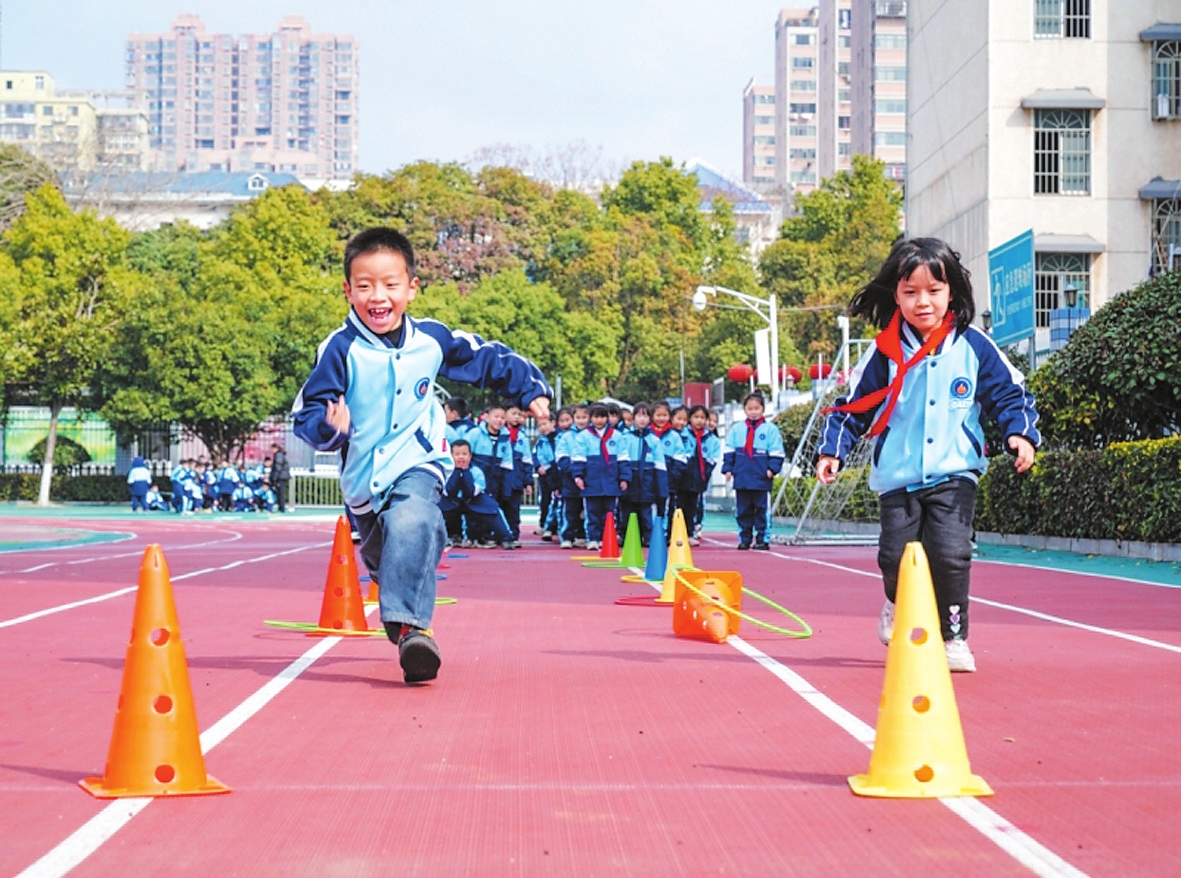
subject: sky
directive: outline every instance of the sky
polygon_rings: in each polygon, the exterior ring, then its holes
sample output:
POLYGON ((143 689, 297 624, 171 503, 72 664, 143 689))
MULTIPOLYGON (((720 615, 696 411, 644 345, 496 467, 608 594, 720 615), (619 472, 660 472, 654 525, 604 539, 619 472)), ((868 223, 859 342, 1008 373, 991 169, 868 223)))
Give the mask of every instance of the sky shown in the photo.
POLYGON ((751 77, 772 82, 775 19, 781 4, 757 0, 589 0, 579 3, 549 0, 193 0, 0 0, 0 69, 49 71, 59 88, 122 89, 123 48, 130 32, 163 33, 178 14, 197 13, 210 33, 272 33, 285 14, 302 14, 316 33, 349 33, 360 41, 360 162, 363 172, 380 173, 417 160, 464 161, 481 148, 505 143, 546 154, 581 142, 612 164, 670 156, 678 163, 700 158, 734 177, 742 178, 742 90, 751 77))

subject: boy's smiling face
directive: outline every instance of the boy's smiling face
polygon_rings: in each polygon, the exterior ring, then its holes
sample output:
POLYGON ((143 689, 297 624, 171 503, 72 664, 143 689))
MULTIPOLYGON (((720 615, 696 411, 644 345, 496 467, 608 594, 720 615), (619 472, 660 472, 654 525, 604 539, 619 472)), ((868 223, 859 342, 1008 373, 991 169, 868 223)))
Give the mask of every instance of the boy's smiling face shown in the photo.
POLYGON ((351 262, 349 279, 344 282, 345 296, 366 327, 376 334, 382 335, 397 329, 401 324, 406 307, 416 297, 419 286, 419 278, 410 276, 406 262, 400 253, 387 250, 379 250, 374 252, 359 254, 351 262))

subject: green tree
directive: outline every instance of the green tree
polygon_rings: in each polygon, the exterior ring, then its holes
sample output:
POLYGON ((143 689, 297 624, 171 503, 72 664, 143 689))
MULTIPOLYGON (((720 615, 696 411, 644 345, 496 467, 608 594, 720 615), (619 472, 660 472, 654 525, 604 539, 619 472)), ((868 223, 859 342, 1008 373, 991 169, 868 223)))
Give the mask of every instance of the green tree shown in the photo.
POLYGON ((1072 334, 1069 343, 1030 376, 1029 387, 1036 397, 1040 417, 1039 426, 1050 445, 1061 447, 1103 447, 1114 442, 1161 438, 1181 432, 1181 270, 1157 276, 1113 298, 1072 334))
POLYGON ((92 212, 72 213, 58 189, 46 184, 26 198, 26 212, 3 234, 8 254, 19 275, 20 300, 13 317, 6 381, 27 398, 50 408, 50 425, 44 455, 38 503, 47 506, 60 411, 68 405, 84 406, 97 368, 107 355, 128 306, 143 286, 140 277, 126 265, 124 259, 130 235, 111 220, 99 220, 92 212))
POLYGON ((16 144, 0 143, 0 232, 9 227, 25 210, 25 197, 45 184, 56 184, 57 176, 50 166, 16 144))

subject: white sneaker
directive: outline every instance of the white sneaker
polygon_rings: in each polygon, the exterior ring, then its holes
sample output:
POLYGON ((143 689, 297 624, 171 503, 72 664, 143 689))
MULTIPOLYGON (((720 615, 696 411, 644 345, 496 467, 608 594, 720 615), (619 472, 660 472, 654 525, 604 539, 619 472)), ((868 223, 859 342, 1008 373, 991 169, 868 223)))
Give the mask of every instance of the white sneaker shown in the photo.
POLYGON ((583 549, 588 548, 588 544, 586 540, 580 538, 573 541, 574 548, 583 549))
POLYGON ((894 602, 887 600, 883 606, 878 622, 878 637, 882 644, 889 645, 891 639, 893 635, 894 624, 895 606, 894 602))
POLYGON ((601 543, 594 541, 587 541, 585 548, 589 550, 599 550, 601 547, 601 543))
POLYGON ((977 670, 974 657, 966 641, 959 639, 945 640, 945 649, 949 670, 953 672, 973 673, 977 670))
POLYGON ((574 542, 567 540, 562 540, 560 543, 560 549, 572 549, 574 546, 574 542))

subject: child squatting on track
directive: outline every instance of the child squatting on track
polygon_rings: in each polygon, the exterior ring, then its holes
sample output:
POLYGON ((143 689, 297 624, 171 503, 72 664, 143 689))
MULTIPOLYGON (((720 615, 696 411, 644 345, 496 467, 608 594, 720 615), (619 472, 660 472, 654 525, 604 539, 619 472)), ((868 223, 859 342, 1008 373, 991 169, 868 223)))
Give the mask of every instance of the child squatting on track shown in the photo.
POLYGON ((968 272, 947 244, 931 237, 897 242, 875 278, 853 296, 848 314, 866 318, 883 329, 858 367, 861 373, 851 397, 839 399, 826 420, 816 463, 817 479, 831 485, 846 455, 861 436, 875 437, 869 486, 881 496, 879 559, 887 599, 879 619, 878 636, 887 645, 893 633, 894 607, 900 561, 906 542, 921 540, 929 561, 950 670, 974 672, 975 660, 967 644, 969 587, 976 485, 987 466, 981 414, 997 420, 1018 472, 1030 470, 1040 438, 1034 401, 1022 377, 988 336, 972 325, 974 304, 968 272))
POLYGON ((387 635, 397 645, 405 682, 422 683, 435 678, 442 659, 430 629, 435 603, 436 571, 447 535, 438 502, 453 466, 446 439, 444 414, 432 391, 435 376, 491 388, 539 416, 547 414, 552 391, 537 367, 505 346, 427 319, 415 319, 403 314, 420 289, 411 244, 401 233, 388 228, 373 228, 355 235, 345 247, 343 290, 351 308, 344 323, 319 346, 314 367, 293 406, 295 433, 319 451, 342 451, 341 489, 361 537, 361 557, 379 581, 380 611, 387 635))

